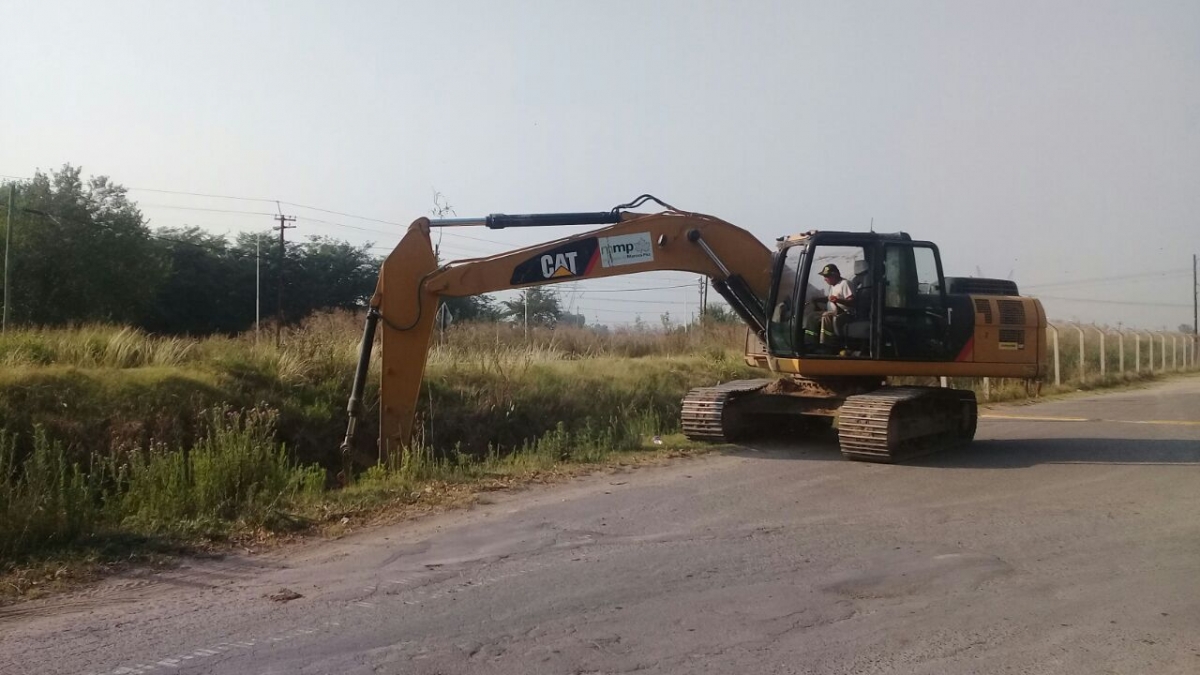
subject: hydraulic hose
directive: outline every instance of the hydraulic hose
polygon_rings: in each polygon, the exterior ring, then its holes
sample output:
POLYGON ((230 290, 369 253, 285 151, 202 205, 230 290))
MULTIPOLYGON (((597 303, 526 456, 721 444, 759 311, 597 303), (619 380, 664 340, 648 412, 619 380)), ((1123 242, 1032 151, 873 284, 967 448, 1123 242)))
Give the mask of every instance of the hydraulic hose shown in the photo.
POLYGON ((362 414, 362 400, 367 378, 371 352, 373 347, 374 337, 380 314, 376 308, 370 308, 366 317, 359 358, 347 407, 348 417, 348 424, 345 437, 340 447, 341 452, 346 455, 350 452, 358 422, 362 414))

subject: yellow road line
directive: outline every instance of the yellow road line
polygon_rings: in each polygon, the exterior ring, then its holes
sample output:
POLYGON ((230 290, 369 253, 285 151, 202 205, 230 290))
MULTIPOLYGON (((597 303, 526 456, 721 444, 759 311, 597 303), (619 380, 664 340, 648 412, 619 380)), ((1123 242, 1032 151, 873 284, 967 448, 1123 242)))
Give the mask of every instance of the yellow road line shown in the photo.
POLYGON ((1124 420, 1097 418, 1073 417, 1030 416, 992 414, 980 414, 980 419, 990 419, 1061 422, 1097 422, 1131 424, 1166 425, 1189 426, 1200 426, 1200 421, 1170 420, 1124 420))
POLYGON ((996 414, 982 414, 978 416, 982 419, 1001 419, 1016 420, 1039 421, 1072 422, 1080 422, 1093 421, 1089 418, 1079 417, 1059 417, 1037 416, 1004 415, 996 414))

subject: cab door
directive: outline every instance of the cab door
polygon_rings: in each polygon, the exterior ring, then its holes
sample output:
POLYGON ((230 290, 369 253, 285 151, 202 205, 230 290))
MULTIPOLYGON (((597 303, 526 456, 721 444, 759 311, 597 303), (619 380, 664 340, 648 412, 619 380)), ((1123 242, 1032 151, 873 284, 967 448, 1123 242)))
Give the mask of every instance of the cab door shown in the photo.
POLYGON ((889 242, 884 244, 884 286, 880 327, 881 337, 880 357, 884 359, 915 360, 945 360, 950 358, 949 327, 951 316, 948 310, 943 273, 937 248, 931 242, 889 242))
POLYGON ((775 271, 775 281, 770 302, 767 333, 768 351, 772 356, 793 356, 798 353, 800 344, 799 332, 801 328, 797 310, 798 304, 802 301, 797 294, 797 285, 803 266, 805 251, 804 245, 796 245, 781 250, 776 254, 775 271))

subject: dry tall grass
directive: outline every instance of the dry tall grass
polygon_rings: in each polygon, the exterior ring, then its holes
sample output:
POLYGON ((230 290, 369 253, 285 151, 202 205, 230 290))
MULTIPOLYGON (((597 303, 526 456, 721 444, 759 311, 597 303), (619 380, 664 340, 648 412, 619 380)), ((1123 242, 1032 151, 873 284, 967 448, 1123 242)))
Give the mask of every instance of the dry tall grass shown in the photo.
MULTIPOLYGON (((343 499, 320 493, 320 482, 343 466, 337 450, 345 420, 345 402, 359 349, 361 317, 342 313, 314 316, 300 326, 286 329, 279 349, 267 335, 195 338, 153 336, 132 328, 92 325, 60 330, 24 329, 0 336, 0 558, 63 544, 106 527, 147 533, 171 530, 219 531, 237 520, 263 524, 277 510, 302 508, 307 499, 343 499), (211 418, 212 409, 270 410, 222 420, 211 418), (330 474, 306 467, 321 462, 330 474)), ((715 324, 666 332, 600 331, 574 327, 530 329, 508 324, 454 325, 432 344, 419 410, 421 449, 366 472, 346 499, 410 488, 428 480, 472 480, 491 473, 599 460, 611 453, 639 447, 646 436, 677 430, 680 398, 691 387, 762 374, 742 364, 743 327, 715 324)), ((1106 341, 1107 377, 1099 379, 1099 337, 1089 333, 1085 341, 1086 382, 1078 379, 1078 341, 1060 340, 1064 386, 1097 386, 1133 377, 1133 343, 1126 342, 1126 375, 1118 375, 1117 340, 1106 341)), ((373 454, 379 363, 376 350, 367 391, 367 416, 360 439, 366 454, 373 454)), ((1023 382, 992 381, 992 400, 1026 395, 1023 382)), ((981 388, 979 380, 955 380, 954 386, 981 388)), ((1155 370, 1161 367, 1160 347, 1156 345, 1155 370)), ((1143 374, 1149 352, 1143 342, 1143 374)))

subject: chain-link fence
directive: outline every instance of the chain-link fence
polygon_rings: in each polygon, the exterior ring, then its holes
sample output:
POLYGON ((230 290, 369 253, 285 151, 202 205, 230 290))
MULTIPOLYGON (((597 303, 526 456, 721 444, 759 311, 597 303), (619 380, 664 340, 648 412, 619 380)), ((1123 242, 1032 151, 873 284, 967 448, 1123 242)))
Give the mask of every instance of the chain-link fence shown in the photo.
POLYGON ((1196 369, 1197 339, 1195 335, 1168 331, 1145 331, 1133 329, 1120 329, 1073 323, 1053 323, 1048 325, 1048 372, 1056 386, 1072 383, 1090 383, 1124 379, 1130 374, 1170 372, 1177 372, 1196 369))

